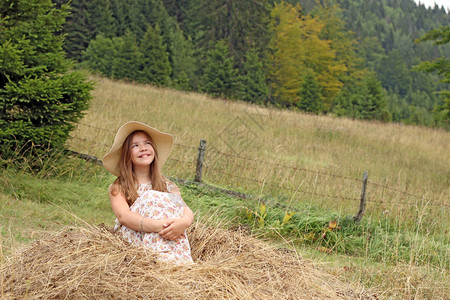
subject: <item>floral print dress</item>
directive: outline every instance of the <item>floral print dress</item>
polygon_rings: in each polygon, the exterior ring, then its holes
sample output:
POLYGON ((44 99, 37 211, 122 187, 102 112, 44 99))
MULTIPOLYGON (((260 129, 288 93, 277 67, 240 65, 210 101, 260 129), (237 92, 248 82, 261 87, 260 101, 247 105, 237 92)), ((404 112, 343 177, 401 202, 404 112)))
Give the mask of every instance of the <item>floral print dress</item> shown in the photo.
MULTIPOLYGON (((151 183, 138 185, 138 197, 134 203, 130 206, 130 210, 148 218, 154 219, 177 218, 181 218, 184 213, 184 203, 180 195, 174 193, 170 193, 176 186, 172 183, 166 182, 169 193, 157 191, 152 189, 151 183)), ((118 232, 122 234, 123 238, 132 244, 147 247, 159 253, 159 258, 164 261, 172 261, 178 264, 186 264, 193 263, 189 242, 185 232, 184 237, 180 238, 176 241, 172 241, 162 238, 157 232, 145 233, 139 232, 128 228, 120 224, 117 218, 115 221, 116 225, 114 229, 118 232)))

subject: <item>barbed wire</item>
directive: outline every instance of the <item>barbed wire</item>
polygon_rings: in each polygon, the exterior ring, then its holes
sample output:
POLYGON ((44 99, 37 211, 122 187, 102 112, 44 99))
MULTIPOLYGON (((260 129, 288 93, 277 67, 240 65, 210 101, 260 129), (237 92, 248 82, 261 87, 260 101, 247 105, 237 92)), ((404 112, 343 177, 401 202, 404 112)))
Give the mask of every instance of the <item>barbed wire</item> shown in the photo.
POLYGON ((188 145, 181 143, 177 142, 173 144, 175 146, 179 146, 187 148, 191 148, 197 150, 198 150, 198 147, 190 145, 188 145))
MULTIPOLYGON (((359 182, 362 182, 363 180, 343 175, 328 173, 323 172, 319 171, 310 170, 298 167, 279 164, 246 157, 244 157, 232 154, 226 153, 214 149, 210 149, 207 151, 212 151, 226 156, 235 157, 260 163, 265 163, 274 165, 279 167, 283 167, 295 170, 305 171, 306 172, 322 175, 339 178, 343 178, 359 182)), ((394 191, 423 200, 431 200, 426 198, 393 188, 386 185, 375 182, 371 180, 367 182, 376 186, 388 189, 394 191)), ((245 167, 248 168, 248 166, 245 167)))
MULTIPOLYGON (((206 156, 204 161, 206 166, 207 165, 209 167, 214 167, 218 164, 219 164, 218 162, 214 162, 214 160, 208 160, 206 156)), ((256 171, 261 172, 261 169, 257 167, 249 165, 245 165, 245 169, 251 169, 256 171)), ((236 162, 237 161, 233 161, 235 162, 238 164, 240 164, 236 162)), ((227 164, 228 165, 229 165, 228 161, 227 164)))
POLYGON ((288 187, 277 185, 273 183, 260 181, 253 179, 251 179, 233 174, 225 172, 218 171, 210 168, 209 171, 211 171, 217 174, 224 175, 226 175, 249 181, 253 181, 262 184, 271 186, 278 189, 290 190, 296 192, 304 193, 314 195, 316 196, 329 197, 346 200, 359 201, 359 199, 355 198, 346 197, 344 196, 330 195, 313 192, 311 192, 303 190, 298 190, 288 187))
POLYGON ((249 181, 252 181, 261 184, 265 183, 263 182, 258 180, 245 177, 240 176, 233 174, 225 172, 221 172, 217 171, 210 167, 205 166, 205 173, 211 171, 215 173, 219 173, 225 175, 231 176, 237 178, 249 181))
POLYGON ((408 205, 417 206, 418 204, 435 206, 444 207, 446 208, 450 206, 444 203, 433 203, 435 202, 425 203, 410 202, 398 201, 392 202, 380 200, 374 200, 370 198, 372 197, 367 197, 367 203, 375 203, 380 204, 397 205, 397 204, 404 205, 408 205))
MULTIPOLYGON (((289 187, 277 185, 269 182, 265 182, 252 179, 225 172, 218 171, 210 168, 208 171, 212 171, 217 174, 222 175, 226 175, 249 181, 257 182, 257 183, 271 186, 275 188, 293 191, 295 192, 328 198, 329 197, 337 199, 356 201, 360 201, 361 199, 342 196, 326 194, 319 193, 315 192, 311 192, 303 190, 298 190, 289 187)), ((409 205, 417 205, 417 203, 411 202, 405 202, 399 201, 391 202, 375 199, 368 197, 367 199, 367 203, 385 204, 396 205, 394 204, 409 205)), ((429 203, 426 205, 449 207, 444 203, 441 204, 437 203, 429 203)))
MULTIPOLYGON (((282 167, 290 169, 297 171, 302 171, 315 174, 332 177, 348 179, 354 181, 361 182, 364 180, 343 175, 324 172, 316 170, 311 170, 295 166, 292 166, 265 161, 253 158, 241 156, 229 153, 227 153, 214 149, 208 149, 208 152, 214 152, 224 156, 232 157, 253 162, 273 165, 278 167, 282 167)), ((430 199, 391 187, 387 185, 383 184, 370 180, 367 182, 378 187, 393 191, 416 198, 425 201, 430 201, 430 199)), ((82 123, 78 123, 81 125, 96 129, 115 133, 115 130, 106 129, 91 125, 82 123)), ((261 184, 262 182, 256 180, 243 177, 227 173, 223 173, 225 174, 242 179, 259 183, 261 184)), ((174 143, 174 146, 179 146, 194 149, 198 149, 198 147, 181 143, 174 143)), ((72 137, 70 138, 81 140, 89 143, 94 142, 87 139, 76 137, 72 137)), ((348 199, 355 200, 354 198, 344 197, 340 197, 340 199, 348 199)), ((337 197, 332 195, 324 195, 316 194, 320 196, 324 196, 337 197)), ((99 144, 106 147, 110 147, 111 146, 101 143, 99 144)), ((255 167, 251 167, 247 165, 246 168, 252 168, 256 170, 258 169, 255 167)), ((384 203, 383 201, 379 201, 371 200, 371 202, 377 202, 384 203)), ((448 206, 445 204, 441 204, 429 203, 435 205, 441 205, 448 206)), ((186 162, 180 160, 172 159, 173 160, 185 163, 186 162)), ((410 205, 415 203, 409 202, 404 202, 410 205)), ((205 167, 207 170, 208 165, 207 161, 205 167)), ((196 164, 193 162, 188 162, 191 164, 196 164)), ((214 173, 218 171, 213 170, 214 173)), ((94 143, 98 144, 97 142, 94 143)))
POLYGON ((185 164, 189 164, 194 165, 196 164, 192 161, 185 161, 173 158, 169 158, 168 161, 169 162, 173 161, 185 164))
MULTIPOLYGON (((221 175, 225 175, 237 178, 243 180, 255 182, 262 185, 267 185, 277 189, 281 189, 286 190, 317 196, 328 198, 333 198, 343 200, 359 201, 361 199, 342 196, 326 194, 295 189, 293 188, 275 184, 270 182, 262 181, 241 176, 221 171, 216 170, 213 168, 205 166, 205 174, 211 171, 214 173, 221 175)), ((410 205, 417 206, 419 203, 397 201, 393 202, 371 199, 369 196, 367 199, 368 203, 372 203, 394 205, 410 205)), ((75 155, 88 161, 91 161, 99 165, 102 165, 102 161, 94 156, 77 152, 78 151, 69 150, 69 153, 75 155)), ((180 160, 172 157, 169 161, 173 161, 185 164, 195 165, 194 161, 188 161, 180 160)), ((446 208, 449 206, 444 203, 440 204, 436 203, 427 203, 423 205, 439 206, 446 208)), ((80 138, 75 139, 85 140, 86 139, 80 138)))
POLYGON ((313 170, 306 169, 295 166, 284 165, 282 164, 265 161, 247 157, 240 156, 228 153, 225 153, 217 150, 211 149, 207 151, 212 151, 218 153, 222 155, 233 157, 250 161, 253 161, 259 163, 270 164, 279 167, 289 168, 290 169, 303 171, 322 175, 334 177, 343 178, 360 182, 363 180, 355 178, 342 175, 335 174, 322 172, 321 171, 313 170))
POLYGON ((424 200, 430 200, 423 197, 418 196, 405 191, 403 191, 393 188, 392 187, 368 180, 368 183, 370 183, 374 185, 379 187, 384 188, 397 192, 402 193, 409 196, 414 197, 418 199, 424 200))
MULTIPOLYGON (((273 174, 272 178, 279 178, 280 176, 284 177, 291 176, 291 181, 295 178, 300 174, 299 170, 288 170, 289 174, 283 174, 281 171, 280 173, 272 172, 273 174)), ((242 167, 246 169, 246 170, 250 169, 256 171, 257 174, 261 174, 262 170, 261 169, 254 166, 248 165, 243 166, 238 162, 234 161, 232 162, 237 164, 237 168, 242 167)), ((314 180, 314 184, 328 183, 327 182, 329 181, 320 179, 319 180, 316 176, 315 180, 314 178, 310 178, 310 180, 314 180)), ((205 168, 210 168, 215 169, 219 163, 216 162, 215 164, 209 164, 205 159, 205 168)), ((229 167, 229 164, 225 166, 229 167)))
MULTIPOLYGON (((283 165, 251 158, 238 156, 238 155, 231 154, 212 149, 207 151, 212 151, 220 154, 231 157, 235 157, 260 163, 265 163, 288 168, 290 169, 304 171, 311 173, 322 175, 339 178, 343 178, 359 182, 362 182, 363 180, 350 177, 347 176, 321 172, 322 171, 315 171, 302 168, 298 167, 283 165)), ((376 186, 384 188, 391 190, 410 196, 423 200, 430 200, 430 199, 419 196, 403 191, 375 182, 369 179, 368 182, 376 186)), ((248 168, 248 166, 245 167, 248 168)))

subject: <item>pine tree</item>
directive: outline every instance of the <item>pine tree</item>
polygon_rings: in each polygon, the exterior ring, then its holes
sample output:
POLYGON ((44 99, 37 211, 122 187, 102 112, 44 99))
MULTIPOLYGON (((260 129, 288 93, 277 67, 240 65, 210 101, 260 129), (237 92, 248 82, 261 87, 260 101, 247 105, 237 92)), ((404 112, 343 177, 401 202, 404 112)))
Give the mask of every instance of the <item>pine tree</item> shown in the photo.
POLYGON ((163 43, 162 37, 159 34, 159 28, 157 27, 154 29, 149 25, 140 45, 140 51, 142 54, 141 81, 154 83, 163 86, 168 84, 171 72, 171 69, 167 52, 166 51, 166 47, 163 43))
POLYGON ((233 65, 233 59, 229 53, 229 49, 225 41, 219 41, 215 46, 215 48, 209 51, 203 78, 203 90, 215 96, 221 96, 229 98, 233 98, 239 93, 236 81, 237 71, 233 65))
POLYGON ((3 158, 12 157, 15 149, 27 150, 30 146, 34 153, 50 149, 62 148, 76 122, 82 118, 84 110, 88 108, 90 97, 91 84, 86 82, 85 76, 78 72, 68 72, 69 65, 62 48, 65 36, 59 34, 68 12, 68 8, 65 4, 58 8, 49 0, 34 1, 30 0, 0 2, 0 22, 2 26, 0 33, 0 148, 3 158))

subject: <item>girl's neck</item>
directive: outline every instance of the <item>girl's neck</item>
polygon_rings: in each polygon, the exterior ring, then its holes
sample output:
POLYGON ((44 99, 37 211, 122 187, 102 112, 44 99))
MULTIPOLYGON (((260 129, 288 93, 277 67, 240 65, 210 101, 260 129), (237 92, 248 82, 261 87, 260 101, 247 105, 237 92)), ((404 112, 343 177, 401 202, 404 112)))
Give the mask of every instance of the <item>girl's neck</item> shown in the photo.
POLYGON ((147 168, 136 168, 133 170, 137 180, 138 185, 139 184, 144 184, 150 182, 150 176, 149 167, 147 168))

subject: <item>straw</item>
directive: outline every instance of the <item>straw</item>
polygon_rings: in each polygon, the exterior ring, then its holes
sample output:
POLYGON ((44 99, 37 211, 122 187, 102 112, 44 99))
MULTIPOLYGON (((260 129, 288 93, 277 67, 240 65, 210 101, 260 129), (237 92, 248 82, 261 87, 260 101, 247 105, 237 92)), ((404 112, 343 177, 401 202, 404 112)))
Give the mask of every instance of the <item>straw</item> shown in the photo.
POLYGON ((3 291, 5 299, 143 299, 348 299, 376 299, 375 295, 354 287, 337 279, 297 256, 293 250, 277 249, 262 241, 248 235, 241 230, 228 230, 206 225, 197 221, 188 231, 194 265, 179 266, 157 260, 157 254, 143 248, 130 245, 113 232, 102 226, 92 226, 73 228, 65 228, 48 237, 36 241, 7 258, 1 269, 3 291))

